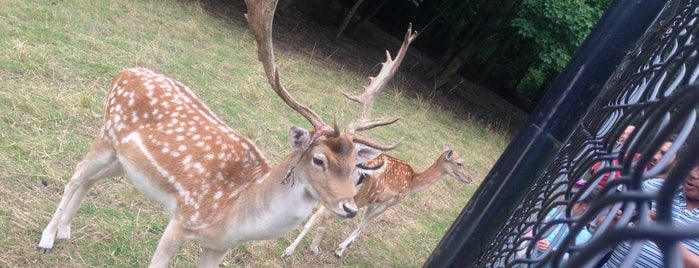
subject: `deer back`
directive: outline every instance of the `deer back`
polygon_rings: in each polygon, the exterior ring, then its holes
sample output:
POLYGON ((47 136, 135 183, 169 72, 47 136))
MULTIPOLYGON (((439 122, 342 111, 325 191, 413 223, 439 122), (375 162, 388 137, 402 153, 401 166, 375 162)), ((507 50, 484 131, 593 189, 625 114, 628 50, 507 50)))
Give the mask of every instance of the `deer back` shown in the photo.
POLYGON ((188 87, 155 71, 143 68, 133 68, 121 72, 114 78, 105 104, 104 119, 99 135, 106 142, 112 145, 125 171, 137 189, 151 198, 159 201, 172 212, 176 210, 178 215, 194 226, 203 222, 212 222, 206 215, 213 216, 209 213, 201 213, 205 209, 215 209, 235 201, 242 190, 253 181, 261 178, 269 172, 270 166, 265 158, 252 141, 238 134, 221 121, 188 87))

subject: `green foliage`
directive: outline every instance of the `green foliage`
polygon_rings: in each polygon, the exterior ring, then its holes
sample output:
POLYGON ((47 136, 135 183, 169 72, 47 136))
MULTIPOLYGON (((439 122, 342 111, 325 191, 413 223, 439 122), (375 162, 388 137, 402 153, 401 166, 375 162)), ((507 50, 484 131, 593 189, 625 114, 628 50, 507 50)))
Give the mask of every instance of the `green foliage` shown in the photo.
POLYGON ((566 0, 558 1, 536 0, 524 0, 516 17, 512 20, 511 25, 523 38, 532 40, 535 45, 532 49, 537 49, 539 52, 537 56, 539 61, 532 65, 520 85, 520 89, 525 91, 538 89, 545 81, 546 73, 558 73, 564 68, 576 50, 582 43, 590 31, 609 4, 610 0, 597 0, 593 1, 581 0, 566 0))

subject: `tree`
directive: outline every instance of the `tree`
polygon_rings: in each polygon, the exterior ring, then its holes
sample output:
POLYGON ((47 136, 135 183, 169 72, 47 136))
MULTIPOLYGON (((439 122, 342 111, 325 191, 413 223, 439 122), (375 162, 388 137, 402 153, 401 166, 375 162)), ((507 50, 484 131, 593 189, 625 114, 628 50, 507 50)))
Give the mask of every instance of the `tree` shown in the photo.
POLYGON ((547 86, 566 65, 575 51, 581 44, 596 22, 610 3, 610 0, 564 0, 556 1, 534 0, 524 0, 516 18, 512 20, 511 26, 516 29, 521 38, 531 40, 539 50, 536 56, 537 61, 533 63, 519 83, 519 91, 535 103, 537 98, 542 95, 547 86))
POLYGON ((502 0, 498 1, 485 1, 473 18, 471 18, 459 36, 449 47, 440 59, 440 63, 445 63, 443 68, 438 64, 432 69, 435 76, 435 80, 438 88, 446 84, 449 79, 456 74, 461 67, 472 59, 476 53, 480 50, 480 46, 504 24, 510 20, 521 0, 502 0))

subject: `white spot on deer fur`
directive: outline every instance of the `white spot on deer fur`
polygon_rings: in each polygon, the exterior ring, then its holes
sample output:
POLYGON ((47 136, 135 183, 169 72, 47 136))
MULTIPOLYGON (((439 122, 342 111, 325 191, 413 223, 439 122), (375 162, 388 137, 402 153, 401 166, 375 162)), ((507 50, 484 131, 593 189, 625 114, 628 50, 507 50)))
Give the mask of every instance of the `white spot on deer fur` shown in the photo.
POLYGON ((206 171, 202 164, 198 162, 194 164, 194 168, 197 169, 197 170, 199 174, 204 174, 206 171))
POLYGON ((223 194, 223 192, 221 191, 217 191, 214 195, 214 199, 216 200, 220 199, 220 198, 223 194))
MULTIPOLYGON (((152 98, 150 102, 150 105, 155 105, 158 101, 158 99, 156 98, 152 98)), ((156 108, 154 111, 154 116, 155 114, 155 113, 157 110, 156 108)))
POLYGON ((192 156, 191 155, 187 155, 187 157, 186 155, 182 161, 183 165, 185 165, 190 164, 188 163, 192 160, 192 156))
POLYGON ((184 136, 180 136, 182 135, 176 137, 176 141, 183 141, 184 140, 184 136))
POLYGON ((189 220, 192 222, 196 222, 199 217, 200 213, 198 211, 192 215, 189 220))
POLYGON ((223 179, 224 181, 224 178, 221 172, 217 172, 216 176, 214 177, 217 179, 222 181, 223 179))
POLYGON ((139 120, 137 113, 134 111, 133 110, 132 115, 131 122, 133 123, 137 123, 139 120))
POLYGON ((178 148, 179 151, 186 151, 187 149, 188 148, 184 145, 179 145, 178 148))

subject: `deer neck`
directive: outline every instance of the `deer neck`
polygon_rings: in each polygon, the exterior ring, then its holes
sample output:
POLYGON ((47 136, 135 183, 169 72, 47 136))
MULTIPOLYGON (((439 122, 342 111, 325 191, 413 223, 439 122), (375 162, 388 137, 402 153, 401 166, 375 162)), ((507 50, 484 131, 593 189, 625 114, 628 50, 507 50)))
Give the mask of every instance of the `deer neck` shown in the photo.
POLYGON ((265 175, 252 181, 245 192, 240 194, 240 203, 234 209, 233 217, 228 221, 237 234, 244 233, 248 236, 242 239, 247 240, 269 239, 281 236, 297 227, 311 212, 317 202, 308 192, 305 187, 307 179, 295 177, 292 171, 292 166, 296 164, 301 155, 299 151, 293 151, 265 175), (246 232, 240 232, 242 228, 246 232))
POLYGON ((442 178, 446 175, 442 170, 440 166, 439 161, 434 163, 428 168, 424 171, 415 173, 412 178, 411 189, 410 193, 420 192, 428 188, 433 184, 442 178))

